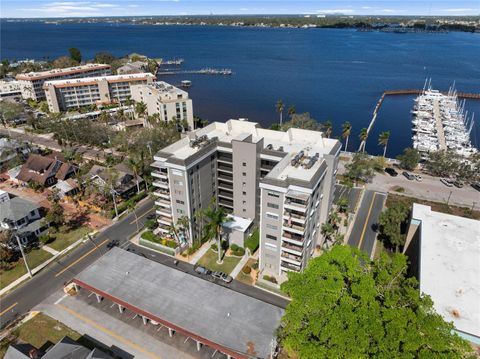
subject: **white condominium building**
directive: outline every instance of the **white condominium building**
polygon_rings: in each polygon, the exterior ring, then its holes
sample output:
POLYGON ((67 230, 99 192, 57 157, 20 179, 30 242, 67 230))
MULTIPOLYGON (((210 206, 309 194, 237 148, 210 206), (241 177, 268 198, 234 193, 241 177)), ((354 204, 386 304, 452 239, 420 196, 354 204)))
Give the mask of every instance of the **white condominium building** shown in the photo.
POLYGON ((140 73, 142 74, 119 75, 62 80, 44 82, 44 88, 50 112, 58 112, 90 105, 94 104, 98 105, 107 104, 114 102, 121 103, 125 101, 131 97, 131 86, 137 84, 145 84, 153 82, 156 77, 149 73, 140 73))
POLYGON ((187 92, 182 90, 163 81, 159 81, 148 85, 138 85, 132 86, 132 99, 137 102, 142 102, 146 104, 147 108, 147 114, 150 116, 157 114, 161 122, 167 122, 174 119, 180 121, 186 120, 190 128, 193 129, 193 108, 192 101, 187 92))
POLYGON ((19 82, 21 87, 22 97, 25 99, 32 99, 38 101, 45 99, 45 94, 43 88, 44 81, 79 78, 111 75, 111 69, 110 65, 104 64, 87 64, 85 65, 60 69, 54 69, 46 71, 25 73, 17 75, 16 78, 19 82))
POLYGON ((321 132, 292 128, 285 132, 263 129, 256 123, 240 120, 230 120, 225 123, 214 122, 203 128, 189 133, 182 139, 158 152, 154 157, 153 172, 159 227, 158 231, 168 233, 171 225, 184 215, 192 219, 188 241, 200 239, 202 224, 194 214, 208 206, 213 197, 218 204, 235 217, 241 217, 255 222, 260 227, 260 269, 265 273, 281 277, 286 271, 301 271, 313 253, 316 245, 321 245, 320 225, 326 221, 331 206, 341 144, 338 140, 324 138, 321 132))

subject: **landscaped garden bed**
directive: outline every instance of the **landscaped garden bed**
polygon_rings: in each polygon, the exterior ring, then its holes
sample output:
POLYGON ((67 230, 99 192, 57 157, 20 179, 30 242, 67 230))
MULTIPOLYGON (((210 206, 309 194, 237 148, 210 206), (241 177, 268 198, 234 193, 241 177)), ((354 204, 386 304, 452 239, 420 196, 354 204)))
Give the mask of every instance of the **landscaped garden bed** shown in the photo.
POLYGON ((236 266, 240 261, 241 257, 228 256, 224 256, 222 264, 217 264, 218 253, 210 248, 205 254, 205 255, 201 257, 197 264, 201 265, 213 271, 221 271, 225 273, 230 274, 236 266))
POLYGON ((146 231, 142 233, 138 243, 149 248, 155 250, 171 255, 176 255, 180 248, 177 242, 171 239, 161 237, 155 234, 151 231, 146 231))

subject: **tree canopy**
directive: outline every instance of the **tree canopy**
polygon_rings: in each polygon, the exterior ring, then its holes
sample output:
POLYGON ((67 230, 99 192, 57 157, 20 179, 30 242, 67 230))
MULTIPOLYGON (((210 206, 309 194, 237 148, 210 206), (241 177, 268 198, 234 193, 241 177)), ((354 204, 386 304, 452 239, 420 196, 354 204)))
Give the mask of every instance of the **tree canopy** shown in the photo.
POLYGON ((379 223, 380 237, 388 243, 388 244, 396 249, 396 251, 405 244, 406 236, 402 231, 402 224, 406 221, 408 217, 409 209, 404 203, 400 202, 394 202, 393 204, 380 214, 379 223))
POLYGON ((73 47, 69 49, 70 58, 78 63, 80 63, 82 59, 82 56, 80 50, 77 48, 73 48, 73 47))
POLYGON ((291 128, 298 128, 312 130, 320 131, 322 126, 316 120, 311 117, 309 113, 305 113, 299 114, 296 113, 291 115, 291 120, 285 123, 281 126, 281 130, 285 131, 291 128))
POLYGON ((401 168, 408 170, 414 170, 417 166, 421 158, 420 154, 416 149, 410 148, 405 148, 403 154, 397 156, 397 158, 400 162, 399 164, 401 168))
POLYGON ((367 182, 373 178, 374 174, 375 164, 377 162, 367 156, 369 155, 361 152, 359 153, 355 153, 352 159, 352 161, 346 164, 345 167, 347 171, 345 175, 354 182, 359 180, 367 182))
POLYGON ((303 273, 289 273, 287 282, 283 283, 281 287, 292 299, 286 310, 279 333, 280 344, 289 356, 297 358, 365 358, 369 357, 382 358, 463 358, 471 355, 471 348, 468 343, 452 332, 453 325, 445 322, 441 316, 435 312, 430 297, 419 294, 417 282, 414 278, 406 278, 407 258, 401 254, 390 256, 383 254, 377 261, 370 261, 367 254, 349 246, 334 246, 331 250, 318 257, 311 260, 303 273))

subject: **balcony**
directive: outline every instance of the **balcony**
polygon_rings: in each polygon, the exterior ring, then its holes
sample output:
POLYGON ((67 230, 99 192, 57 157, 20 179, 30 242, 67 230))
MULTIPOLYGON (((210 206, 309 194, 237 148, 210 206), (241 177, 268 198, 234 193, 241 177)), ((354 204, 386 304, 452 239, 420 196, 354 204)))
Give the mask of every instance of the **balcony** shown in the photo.
POLYGON ((155 201, 155 205, 170 209, 171 207, 171 205, 170 201, 168 201, 161 199, 159 199, 155 201))
POLYGON ((284 260, 289 263, 296 265, 301 266, 302 261, 302 257, 297 255, 292 254, 282 251, 281 254, 282 260, 284 260))
POLYGON ((218 184, 218 188, 224 190, 232 192, 233 190, 233 185, 231 183, 227 183, 219 182, 218 184))
POLYGON ((223 172, 229 173, 229 174, 233 173, 232 167, 231 166, 223 165, 218 165, 218 171, 223 172))
POLYGON ((300 214, 296 212, 293 212, 289 210, 286 210, 283 216, 283 219, 291 222, 295 222, 303 224, 305 224, 306 220, 306 216, 300 214))
POLYGON ((281 269, 289 271, 294 271, 298 272, 301 270, 301 266, 295 265, 282 260, 281 263, 281 269))
POLYGON ((158 215, 170 218, 172 217, 171 211, 172 210, 161 207, 158 207, 156 210, 156 212, 158 215))
POLYGON ((232 164, 232 158, 231 156, 219 154, 217 158, 217 161, 222 163, 231 164, 232 164))
POLYGON ((223 173, 219 173, 218 178, 220 180, 228 182, 233 183, 233 176, 222 172, 223 173))
POLYGON ((290 253, 298 255, 302 255, 303 251, 303 247, 301 246, 294 245, 284 241, 282 241, 282 250, 284 250, 290 253))
POLYGON ((291 222, 289 223, 287 223, 289 222, 284 220, 283 225, 283 227, 284 231, 288 231, 295 234, 302 235, 305 233, 305 227, 302 225, 298 225, 291 222))
MULTIPOLYGON (((168 226, 171 226, 173 222, 172 223, 172 219, 167 217, 161 216, 160 215, 157 219, 157 221, 161 224, 168 226)), ((164 229, 166 228, 164 227, 163 227, 164 229)))
POLYGON ((304 242, 304 237, 300 235, 284 231, 282 235, 282 240, 286 241, 286 242, 294 244, 298 246, 303 246, 304 242))
POLYGON ((158 197, 161 198, 165 199, 170 200, 170 192, 168 191, 160 190, 156 190, 158 191, 154 191, 153 194, 158 197))
POLYGON ((289 209, 297 211, 304 213, 307 211, 308 203, 308 201, 304 201, 296 199, 286 198, 285 200, 284 207, 285 209, 289 209))
POLYGON ((155 181, 153 182, 153 186, 165 189, 169 189, 169 185, 167 181, 163 181, 159 180, 161 181, 155 181))
POLYGON ((220 198, 218 203, 223 206, 228 207, 233 209, 233 201, 231 200, 220 198))
POLYGON ((154 177, 167 180, 168 179, 167 174, 157 171, 152 171, 151 173, 153 177, 154 177))
POLYGON ((231 200, 233 200, 233 193, 230 191, 225 191, 220 189, 218 192, 218 196, 221 197, 231 200))

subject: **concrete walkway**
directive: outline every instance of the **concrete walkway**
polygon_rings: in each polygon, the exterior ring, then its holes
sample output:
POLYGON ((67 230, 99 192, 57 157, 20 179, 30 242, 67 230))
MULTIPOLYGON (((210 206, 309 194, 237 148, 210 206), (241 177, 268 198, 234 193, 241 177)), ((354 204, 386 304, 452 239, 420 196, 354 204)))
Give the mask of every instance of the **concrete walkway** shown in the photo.
POLYGON ((240 261, 232 271, 230 274, 231 277, 234 278, 238 275, 244 266, 251 257, 247 255, 244 255, 240 261))
POLYGON ((44 245, 40 248, 50 253, 55 256, 56 255, 60 252, 46 245, 44 245))
POLYGON ((210 241, 205 243, 191 256, 191 258, 187 261, 191 264, 196 264, 200 259, 203 255, 205 255, 208 250, 209 250, 212 243, 210 241))

